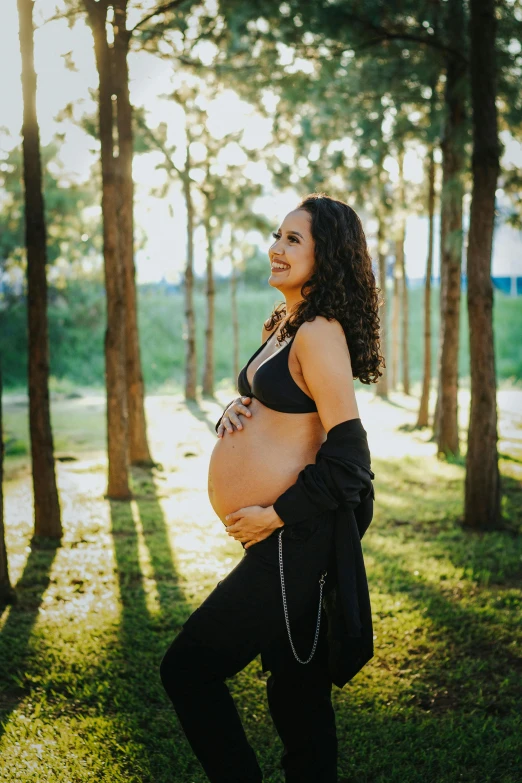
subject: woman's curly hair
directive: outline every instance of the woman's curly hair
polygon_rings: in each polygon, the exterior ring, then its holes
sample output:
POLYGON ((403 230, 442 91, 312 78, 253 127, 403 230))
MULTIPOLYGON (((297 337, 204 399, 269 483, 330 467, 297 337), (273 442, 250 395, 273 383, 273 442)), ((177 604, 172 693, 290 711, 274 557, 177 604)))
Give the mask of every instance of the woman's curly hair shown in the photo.
MULTIPOLYGON (((294 336, 302 322, 314 320, 317 315, 338 320, 343 327, 350 355, 354 379, 358 379, 365 384, 376 383, 382 374, 379 369, 381 365, 385 367, 384 357, 380 354, 379 321, 378 309, 383 301, 378 299, 381 289, 377 287, 365 236, 361 222, 355 211, 346 203, 328 196, 324 193, 312 193, 303 198, 295 209, 304 209, 311 215, 311 232, 315 245, 315 261, 313 274, 301 289, 302 300, 283 327, 277 339, 280 343, 287 337, 294 336)), ((270 316, 264 324, 267 331, 271 331, 286 315, 285 301, 275 305, 270 316)))

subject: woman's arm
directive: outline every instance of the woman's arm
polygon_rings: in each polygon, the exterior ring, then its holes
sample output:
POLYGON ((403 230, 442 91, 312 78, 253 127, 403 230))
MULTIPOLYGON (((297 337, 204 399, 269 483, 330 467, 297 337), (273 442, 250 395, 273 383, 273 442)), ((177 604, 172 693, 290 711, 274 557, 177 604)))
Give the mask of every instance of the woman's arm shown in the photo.
POLYGON ((318 316, 314 321, 302 324, 295 338, 295 352, 300 364, 304 380, 315 401, 322 424, 327 433, 327 438, 318 451, 315 464, 310 464, 301 470, 295 483, 279 496, 273 505, 273 510, 285 525, 297 523, 315 511, 334 510, 341 505, 357 506, 362 498, 373 492, 371 462, 366 433, 360 419, 355 396, 351 363, 345 336, 340 323, 318 316))
POLYGON ((328 321, 324 316, 317 316, 313 321, 303 323, 297 332, 294 341, 295 355, 300 365, 302 375, 307 387, 315 402, 322 425, 327 432, 336 424, 359 416, 355 394, 352 365, 344 331, 340 323, 336 320, 328 321))

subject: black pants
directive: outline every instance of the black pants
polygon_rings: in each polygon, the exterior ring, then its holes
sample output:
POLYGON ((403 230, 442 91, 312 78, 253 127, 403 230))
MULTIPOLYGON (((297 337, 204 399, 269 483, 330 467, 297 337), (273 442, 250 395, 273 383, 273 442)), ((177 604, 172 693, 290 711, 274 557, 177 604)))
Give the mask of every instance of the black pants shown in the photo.
MULTIPOLYGON (((291 650, 284 618, 279 570, 277 530, 267 539, 246 549, 240 562, 216 587, 190 617, 163 657, 160 668, 161 681, 173 704, 190 745, 212 783, 259 783, 263 777, 254 752, 248 741, 225 680, 240 671, 261 652, 263 671, 272 671, 267 681, 267 694, 270 713, 284 746, 281 762, 287 783, 337 783, 337 742, 334 712, 331 701, 332 684, 328 669, 327 617, 322 609, 319 639, 313 658, 308 664, 298 663, 291 650)), ((285 583, 291 633, 297 653, 303 661, 309 657, 315 635, 319 602, 319 576, 328 570, 324 592, 332 584, 333 542, 333 520, 328 512, 283 530, 282 543, 285 583)))

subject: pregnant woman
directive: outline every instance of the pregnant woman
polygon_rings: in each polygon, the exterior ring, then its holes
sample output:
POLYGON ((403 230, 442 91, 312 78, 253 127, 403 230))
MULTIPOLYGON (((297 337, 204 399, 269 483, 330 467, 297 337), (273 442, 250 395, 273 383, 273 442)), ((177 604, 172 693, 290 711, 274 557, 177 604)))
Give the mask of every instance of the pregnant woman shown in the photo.
POLYGON ((373 655, 371 612, 360 540, 372 518, 374 496, 370 455, 355 396, 353 379, 375 383, 385 362, 379 352, 378 293, 362 226, 356 213, 347 204, 319 193, 304 198, 284 219, 269 250, 270 268, 269 284, 278 289, 286 300, 275 307, 262 332, 262 344, 238 375, 238 390, 241 396, 228 405, 216 427, 218 438, 210 460, 208 480, 209 499, 229 534, 243 545, 244 556, 188 619, 162 659, 159 673, 192 748, 212 783, 260 783, 263 775, 225 682, 261 653, 262 671, 271 671, 267 681, 268 708, 284 747, 281 762, 287 783, 337 783, 337 735, 331 697, 332 682, 341 688, 373 655))

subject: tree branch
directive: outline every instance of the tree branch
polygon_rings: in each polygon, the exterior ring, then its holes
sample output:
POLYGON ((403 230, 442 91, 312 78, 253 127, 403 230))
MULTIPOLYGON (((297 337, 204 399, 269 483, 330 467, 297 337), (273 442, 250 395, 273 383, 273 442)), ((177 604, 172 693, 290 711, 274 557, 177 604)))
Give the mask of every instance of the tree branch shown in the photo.
POLYGON ((137 30, 144 24, 151 19, 158 15, 163 14, 170 10, 174 10, 180 6, 188 0, 171 0, 171 2, 168 2, 158 7, 153 11, 140 20, 129 32, 131 34, 137 30))
POLYGON ((184 176, 187 172, 179 169, 174 163, 171 158, 169 151, 161 140, 157 138, 142 117, 138 115, 136 118, 136 122, 144 133, 159 151, 162 152, 165 158, 167 166, 167 170, 170 169, 169 173, 171 174, 174 170, 182 180, 184 176))

